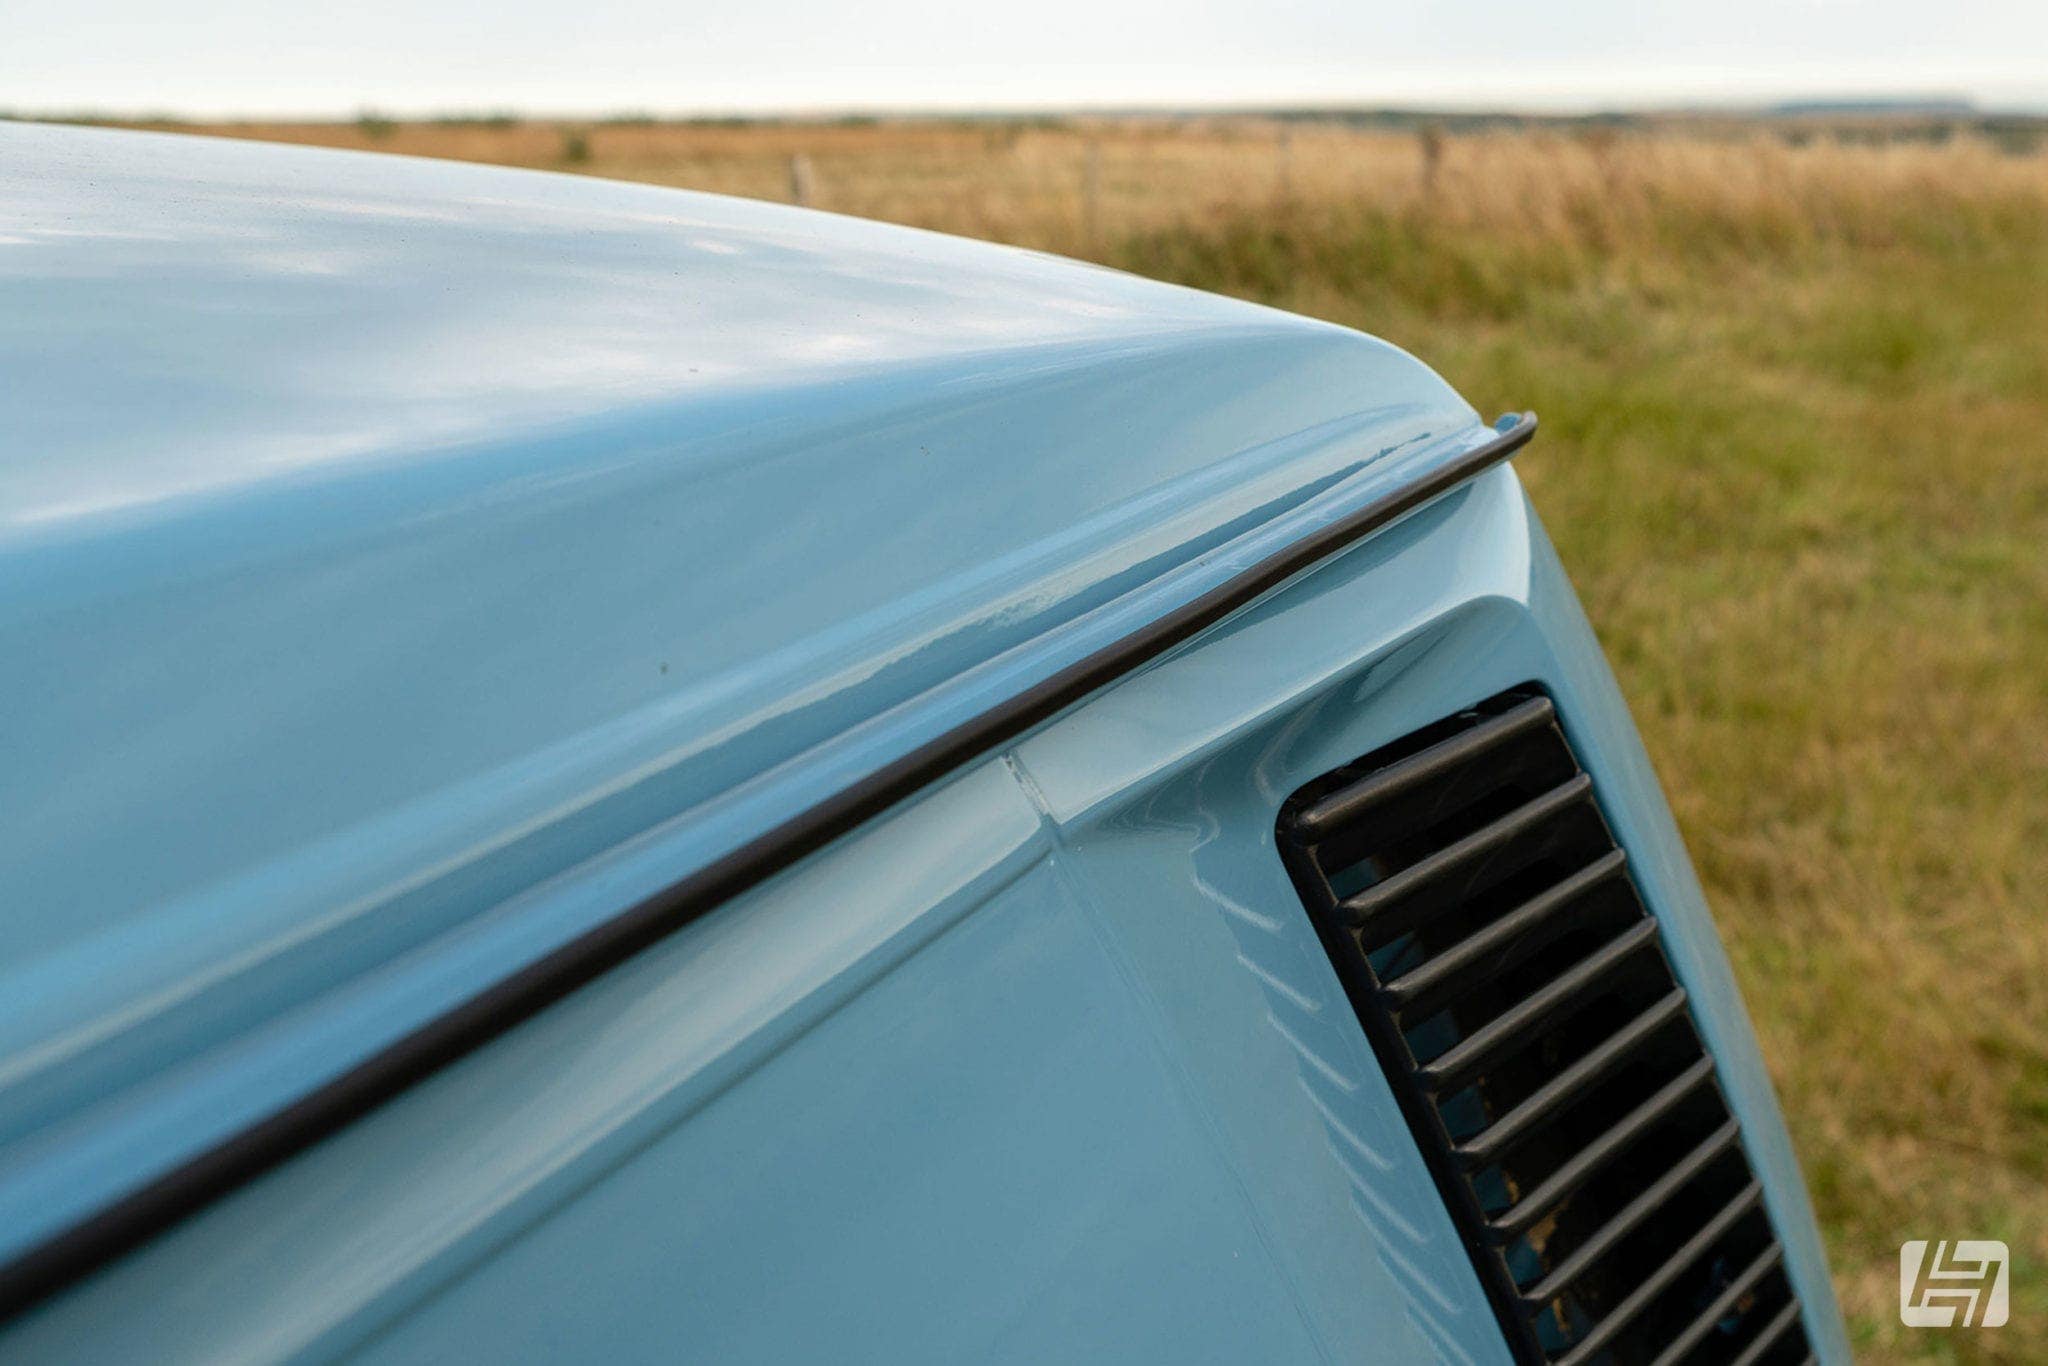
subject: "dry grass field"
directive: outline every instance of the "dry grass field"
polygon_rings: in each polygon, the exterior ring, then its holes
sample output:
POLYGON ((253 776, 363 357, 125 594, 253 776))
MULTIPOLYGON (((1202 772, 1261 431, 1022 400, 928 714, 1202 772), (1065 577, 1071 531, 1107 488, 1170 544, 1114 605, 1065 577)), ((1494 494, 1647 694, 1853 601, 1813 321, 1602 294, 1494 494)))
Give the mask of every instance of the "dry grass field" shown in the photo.
POLYGON ((779 199, 791 196, 791 157, 802 156, 815 206, 1059 251, 1364 327, 1425 356, 1482 409, 1537 408, 1544 434, 1519 464, 1583 593, 1669 789, 1743 982, 1808 1175, 1855 1340, 1867 1359, 2048 1361, 2048 155, 1971 138, 1882 143, 1736 127, 1482 131, 1445 136, 1247 121, 747 125, 489 123, 388 125, 369 119, 343 126, 238 126, 216 132, 535 166, 779 199), (1992 1333, 1910 1333, 1895 1318, 1896 1248, 1907 1237, 2004 1237, 2016 1252, 2013 1325, 1992 1333))

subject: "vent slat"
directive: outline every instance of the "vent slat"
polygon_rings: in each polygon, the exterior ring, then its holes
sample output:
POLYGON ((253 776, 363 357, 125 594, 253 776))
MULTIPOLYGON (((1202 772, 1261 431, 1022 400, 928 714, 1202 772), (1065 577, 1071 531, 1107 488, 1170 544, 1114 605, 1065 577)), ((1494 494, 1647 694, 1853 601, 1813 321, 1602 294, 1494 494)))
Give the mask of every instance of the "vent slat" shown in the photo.
POLYGON ((1678 981, 1629 860, 1605 821, 1595 777, 1578 762, 1556 704, 1532 684, 1474 704, 1306 784, 1281 808, 1274 829, 1279 848, 1496 1314, 1512 1358, 1523 1366, 1648 1366, 1696 1356, 1758 1366, 1811 1351, 1758 1180, 1684 986, 1678 981))
POLYGON ((1524 1295, 1532 1310, 1540 1309, 1565 1291, 1585 1271, 1658 1210, 1676 1193, 1734 1144, 1740 1130, 1736 1120, 1730 1119, 1586 1240, 1576 1251, 1524 1295))
POLYGON ((1702 1058, 1628 1113, 1618 1124, 1582 1149, 1558 1170, 1507 1211, 1491 1220, 1488 1227, 1497 1241, 1508 1242, 1524 1233, 1572 1193, 1674 1111, 1684 1101, 1710 1083, 1714 1072, 1711 1059, 1702 1058))
POLYGON ((1395 799, 1421 785, 1460 769, 1476 758, 1516 738, 1553 722, 1555 712, 1548 698, 1536 696, 1410 758, 1388 766, 1313 803, 1294 817, 1294 830, 1304 843, 1313 844, 1369 813, 1372 808, 1395 799))
POLYGON ((1675 1337, 1653 1361, 1652 1366, 1677 1366, 1745 1296, 1753 1292, 1758 1283, 1782 1262, 1782 1249, 1774 1243, 1748 1263, 1742 1272, 1675 1337))
POLYGON ((1783 1306, 1743 1352, 1729 1366, 1754 1366, 1775 1346, 1784 1339, 1787 1332, 1799 1318, 1800 1304, 1794 1299, 1783 1306))
POLYGON ((1560 1360, 1559 1366, 1580 1366, 1594 1358, 1640 1314, 1710 1250, 1711 1246, 1761 1202, 1761 1185, 1754 1181, 1664 1262, 1602 1320, 1560 1360))
POLYGON ((1674 989, 1485 1130, 1457 1145, 1455 1151, 1462 1165, 1473 1169, 1493 1162, 1563 1104, 1608 1075, 1683 1010, 1689 998, 1682 988, 1674 989))
POLYGON ((1626 865, 1625 855, 1617 848, 1435 958, 1388 983, 1382 990, 1391 1010, 1421 1016, 1480 973, 1491 976, 1509 967, 1542 942, 1533 932, 1579 902, 1588 893, 1616 877, 1626 865))
POLYGON ((1530 1033, 1553 1015, 1582 1004, 1585 990, 1655 941, 1656 923, 1646 918, 1629 927, 1573 967, 1419 1069, 1418 1074, 1426 1089, 1439 1092, 1460 1085, 1503 1051, 1525 1040, 1530 1033))
POLYGON ((1530 801, 1461 840, 1406 869, 1343 900, 1338 910, 1351 927, 1394 925, 1394 908, 1421 888, 1488 865, 1490 861, 1559 814, 1584 801, 1591 791, 1590 777, 1582 773, 1530 801))

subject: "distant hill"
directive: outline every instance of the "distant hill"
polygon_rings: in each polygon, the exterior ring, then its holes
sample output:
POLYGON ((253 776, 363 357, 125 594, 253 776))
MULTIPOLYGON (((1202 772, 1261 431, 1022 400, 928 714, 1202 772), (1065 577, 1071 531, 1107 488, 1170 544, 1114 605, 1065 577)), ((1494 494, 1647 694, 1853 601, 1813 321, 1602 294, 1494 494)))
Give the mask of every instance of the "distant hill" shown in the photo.
POLYGON ((1857 117, 1886 116, 1916 118, 1932 117, 1969 118, 1979 113, 1976 105, 1972 100, 1956 98, 1897 97, 1893 98, 1872 97, 1855 99, 1813 99, 1789 101, 1766 106, 1763 112, 1768 116, 1789 117, 1857 117))

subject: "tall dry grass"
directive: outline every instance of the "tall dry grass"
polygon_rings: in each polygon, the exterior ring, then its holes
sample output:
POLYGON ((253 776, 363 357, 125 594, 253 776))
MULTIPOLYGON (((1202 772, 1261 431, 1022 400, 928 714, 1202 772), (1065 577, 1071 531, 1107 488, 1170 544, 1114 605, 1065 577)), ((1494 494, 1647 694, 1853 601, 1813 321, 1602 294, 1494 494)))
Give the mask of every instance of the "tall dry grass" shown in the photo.
POLYGON ((1747 993, 1814 1194, 1855 1339, 1871 1359, 2048 1361, 2048 154, 2012 155, 1965 136, 1937 145, 1793 144, 1771 130, 1483 134, 1430 141, 1407 133, 1218 120, 1168 124, 243 126, 233 134, 559 168, 776 199, 790 194, 789 158, 804 155, 816 206, 1062 251, 1378 331, 1428 358, 1484 409, 1538 408, 1546 434, 1519 464, 1581 589, 1661 769, 1747 993), (2003 1236, 2017 1253, 2013 1326, 1974 1334, 1909 1334, 1894 1315, 1895 1250, 1906 1237, 2003 1236))
POLYGON ((1977 137, 1875 144, 1810 137, 1796 143, 1769 129, 1691 136, 1623 131, 1499 131, 1445 138, 1440 164, 1429 174, 1424 139, 1411 133, 1253 120, 1007 122, 706 124, 505 122, 389 123, 367 118, 355 124, 233 124, 207 129, 218 134, 590 173, 766 199, 789 198, 788 159, 802 153, 815 168, 813 207, 1080 254, 1106 251, 1120 234, 1207 223, 1251 208, 1356 209, 1419 215, 1434 227, 1486 231, 1569 252, 1715 247, 1782 251, 1829 241, 1880 247, 1942 242, 1951 232, 2006 232, 2039 218, 2048 188, 2048 155, 2012 155, 1977 137), (1086 240, 1090 157, 1097 163, 1096 243, 1086 240))

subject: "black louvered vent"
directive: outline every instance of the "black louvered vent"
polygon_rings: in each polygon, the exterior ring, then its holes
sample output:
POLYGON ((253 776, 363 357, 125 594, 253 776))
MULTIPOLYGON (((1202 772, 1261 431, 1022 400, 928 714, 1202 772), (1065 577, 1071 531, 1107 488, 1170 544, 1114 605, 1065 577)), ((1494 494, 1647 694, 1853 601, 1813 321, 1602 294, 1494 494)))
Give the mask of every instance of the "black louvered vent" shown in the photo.
POLYGON ((1528 1361, 1574 1363, 1795 1363, 1810 1353, 1778 1246, 1733 1118, 1648 913, 1547 697, 1532 685, 1501 695, 1308 784, 1282 808, 1278 836, 1291 873, 1396 1091, 1519 1356, 1528 1361))

